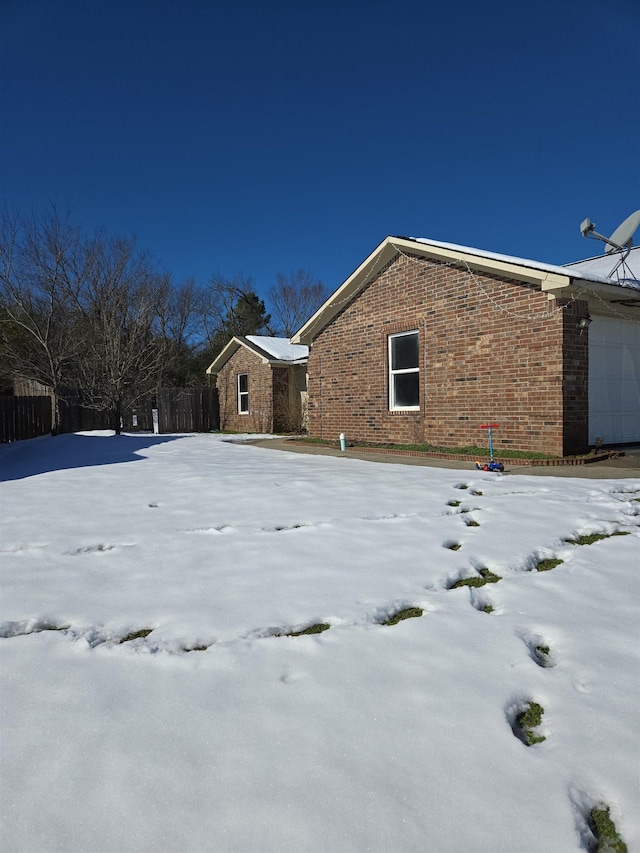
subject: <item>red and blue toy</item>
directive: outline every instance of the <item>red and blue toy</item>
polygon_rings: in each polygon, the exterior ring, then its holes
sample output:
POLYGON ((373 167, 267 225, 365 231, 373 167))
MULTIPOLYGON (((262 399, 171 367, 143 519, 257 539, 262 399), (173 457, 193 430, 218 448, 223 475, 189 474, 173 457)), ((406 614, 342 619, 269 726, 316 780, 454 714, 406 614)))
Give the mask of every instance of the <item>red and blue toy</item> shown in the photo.
POLYGON ((502 463, 495 461, 493 452, 492 429, 498 428, 499 424, 493 424, 488 424, 480 425, 480 429, 487 429, 488 433, 490 460, 488 463, 482 463, 476 461, 475 466, 477 470, 504 472, 504 467, 502 463))

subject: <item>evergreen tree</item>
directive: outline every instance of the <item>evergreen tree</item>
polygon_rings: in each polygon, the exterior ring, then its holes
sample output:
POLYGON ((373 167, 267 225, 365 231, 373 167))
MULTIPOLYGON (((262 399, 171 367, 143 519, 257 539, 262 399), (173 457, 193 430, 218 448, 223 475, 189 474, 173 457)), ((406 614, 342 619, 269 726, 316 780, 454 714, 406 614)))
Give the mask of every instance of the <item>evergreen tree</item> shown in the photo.
POLYGON ((241 294, 228 312, 219 329, 214 336, 210 355, 213 360, 233 337, 267 333, 271 317, 266 312, 266 307, 264 301, 260 299, 256 293, 251 291, 241 294))

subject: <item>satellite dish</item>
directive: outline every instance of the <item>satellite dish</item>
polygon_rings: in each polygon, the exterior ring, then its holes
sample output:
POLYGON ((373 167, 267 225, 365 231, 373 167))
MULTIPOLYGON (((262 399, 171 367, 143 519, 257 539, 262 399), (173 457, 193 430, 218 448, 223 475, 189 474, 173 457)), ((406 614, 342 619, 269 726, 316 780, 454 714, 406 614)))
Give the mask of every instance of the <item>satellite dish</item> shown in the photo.
POLYGON ((624 220, 613 233, 610 238, 606 241, 605 252, 608 253, 625 248, 630 248, 633 244, 633 236, 635 232, 640 225, 640 210, 637 210, 624 220))
POLYGON ((633 243, 632 238, 636 230, 640 225, 640 210, 637 210, 628 217, 618 226, 610 237, 606 237, 595 231, 595 224, 591 222, 588 218, 583 221, 580 226, 580 230, 583 236, 598 239, 605 243, 605 251, 607 254, 617 251, 629 250, 633 243))

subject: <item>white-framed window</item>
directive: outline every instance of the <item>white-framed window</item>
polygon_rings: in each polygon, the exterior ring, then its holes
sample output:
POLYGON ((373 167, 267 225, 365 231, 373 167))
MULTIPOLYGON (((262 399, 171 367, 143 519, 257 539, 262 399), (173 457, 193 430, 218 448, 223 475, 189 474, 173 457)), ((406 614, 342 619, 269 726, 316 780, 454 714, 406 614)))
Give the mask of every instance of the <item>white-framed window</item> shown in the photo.
POLYGON ((419 352, 419 337, 418 330, 391 335, 388 339, 389 381, 389 410, 420 410, 419 352))
POLYGON ((237 399, 238 413, 243 414, 249 414, 249 378, 247 373, 237 375, 237 399))

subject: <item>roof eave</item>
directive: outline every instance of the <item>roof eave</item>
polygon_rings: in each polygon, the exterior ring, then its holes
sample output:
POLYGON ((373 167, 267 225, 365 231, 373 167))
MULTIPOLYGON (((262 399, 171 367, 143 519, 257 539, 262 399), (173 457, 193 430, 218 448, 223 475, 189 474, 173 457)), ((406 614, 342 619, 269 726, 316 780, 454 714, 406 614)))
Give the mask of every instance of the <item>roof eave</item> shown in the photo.
POLYGON ((361 287, 389 260, 397 253, 397 249, 391 247, 392 238, 387 237, 376 248, 298 331, 291 338, 292 344, 300 344, 309 346, 316 334, 334 318, 343 306, 353 298, 361 287))
POLYGON ((217 374, 220 369, 236 351, 240 345, 240 341, 234 336, 226 345, 206 370, 206 374, 213 375, 217 374))
POLYGON ((242 337, 234 336, 227 344, 205 371, 209 375, 216 375, 224 365, 235 353, 241 346, 257 357, 264 363, 270 363, 271 360, 266 353, 251 342, 242 337))
POLYGON ((277 366, 286 366, 294 364, 307 364, 307 358, 287 359, 283 359, 271 356, 259 346, 243 337, 238 336, 234 336, 223 349, 206 370, 206 374, 212 375, 216 375, 224 365, 235 353, 242 346, 262 361, 262 363, 277 366))
POLYGON ((300 359, 290 360, 274 359, 270 360, 270 364, 274 366, 284 366, 307 365, 308 359, 306 358, 302 358, 300 359))
POLYGON ((571 274, 528 266, 515 262, 488 257, 459 249, 454 249, 400 237, 387 237, 331 296, 291 339, 292 343, 298 343, 310 345, 313 339, 339 312, 356 294, 371 279, 398 253, 405 252, 446 262, 462 264, 472 270, 494 274, 538 285, 543 290, 553 291, 569 286, 574 278, 571 274))
POLYGON ((542 289, 549 292, 549 296, 560 296, 561 289, 563 297, 585 300, 588 304, 589 313, 593 315, 614 316, 624 319, 637 320, 640 306, 640 291, 634 288, 600 280, 577 278, 570 281, 569 286, 561 287, 547 286, 542 289))

